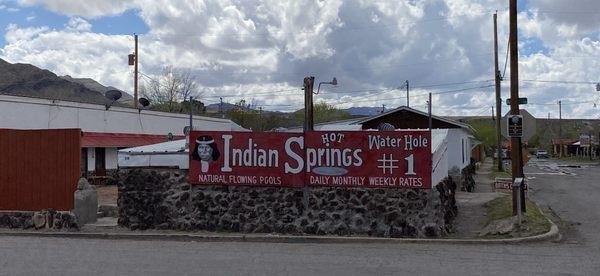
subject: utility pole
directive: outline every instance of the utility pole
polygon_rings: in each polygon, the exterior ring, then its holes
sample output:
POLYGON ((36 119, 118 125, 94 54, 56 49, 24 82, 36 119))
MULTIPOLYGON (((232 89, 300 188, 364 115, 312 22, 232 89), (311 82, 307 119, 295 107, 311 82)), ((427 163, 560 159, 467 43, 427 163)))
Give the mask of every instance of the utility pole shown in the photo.
POLYGON ((407 107, 410 107, 410 103, 409 98, 410 98, 409 93, 409 81, 407 80, 405 81, 406 91, 406 97, 407 107))
POLYGON ((559 139, 562 139, 562 101, 560 100, 558 101, 559 109, 559 139))
POLYGON ((221 118, 224 118, 223 107, 223 99, 221 96, 220 98, 219 111, 221 118))
POLYGON ((305 111, 304 130, 305 132, 314 130, 313 115, 313 95, 314 81, 314 77, 312 76, 310 77, 305 77, 304 80, 305 103, 305 111))
POLYGON ((263 131, 262 115, 262 106, 260 106, 259 109, 259 131, 263 131))
POLYGON ((495 121, 495 117, 494 106, 491 106, 492 114, 491 112, 491 117, 493 121, 495 121))
POLYGON ((501 140, 501 116, 501 79, 498 61, 498 49, 497 26, 497 13, 493 14, 494 32, 494 53, 495 75, 495 84, 496 106, 496 116, 497 120, 495 121, 496 125, 496 146, 498 159, 497 162, 497 168, 499 172, 503 171, 502 153, 501 140))
MULTIPOLYGON (((305 105, 304 112, 305 117, 303 130, 305 135, 304 136, 306 140, 306 133, 313 130, 313 98, 314 76, 304 78, 305 105)), ((304 213, 308 212, 309 206, 309 200, 308 196, 309 192, 308 183, 304 182, 303 185, 303 197, 304 213)), ((306 146, 304 146, 305 155, 306 157, 306 146)), ((306 145, 306 141, 304 141, 304 145, 306 145)), ((307 160, 303 161, 307 163, 307 160)))
POLYGON ((192 100, 193 102, 193 98, 191 95, 189 98, 189 120, 190 134, 193 129, 193 105, 192 100))
MULTIPOLYGON (((510 56, 510 80, 511 84, 510 88, 511 96, 511 107, 510 114, 515 115, 519 115, 519 105, 518 100, 519 96, 518 83, 518 60, 517 9, 517 0, 509 0, 509 14, 510 22, 509 26, 510 32, 509 40, 510 56)), ((512 173, 512 179, 523 177, 522 146, 521 137, 511 137, 511 145, 512 149, 511 153, 512 173)), ((513 215, 517 215, 517 200, 524 203, 525 196, 524 185, 521 185, 519 190, 513 188, 513 215)), ((522 212, 526 212, 526 204, 519 204, 522 212)))
POLYGON ((139 58, 138 47, 138 35, 134 34, 135 47, 134 60, 134 107, 137 108, 138 106, 138 62, 139 58))
POLYGON ((432 129, 432 94, 431 91, 428 95, 428 125, 430 133, 431 133, 432 129))
POLYGON ((382 104, 382 111, 380 112, 381 114, 385 113, 385 104, 382 104))
POLYGON ((559 138, 558 140, 560 148, 559 153, 559 157, 561 157, 563 156, 563 152, 562 135, 562 101, 559 100, 558 102, 559 108, 559 138))

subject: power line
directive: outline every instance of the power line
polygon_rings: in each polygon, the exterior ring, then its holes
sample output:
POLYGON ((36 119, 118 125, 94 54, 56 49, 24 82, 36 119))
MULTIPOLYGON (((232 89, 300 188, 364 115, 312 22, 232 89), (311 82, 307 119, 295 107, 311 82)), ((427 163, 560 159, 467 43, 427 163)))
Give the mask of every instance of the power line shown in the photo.
POLYGON ((450 83, 444 83, 428 85, 421 85, 411 86, 411 88, 426 88, 442 86, 448 86, 464 84, 475 83, 487 82, 494 81, 494 79, 489 79, 487 80, 469 81, 458 82, 450 83))
MULTIPOLYGON (((484 85, 486 86, 481 86, 465 88, 461 89, 451 90, 436 92, 432 93, 432 95, 446 94, 453 93, 457 93, 466 91, 471 90, 485 88, 492 87, 495 85, 484 85)), ((404 99, 407 97, 403 96, 401 97, 395 97, 380 99, 373 99, 353 100, 349 102, 341 103, 338 104, 354 103, 359 102, 376 101, 387 100, 404 99)), ((420 97, 427 96, 427 94, 418 94, 416 95, 412 95, 411 98, 414 97, 420 97)), ((476 91, 479 92, 486 92, 484 91, 476 91)))
POLYGON ((554 80, 538 80, 528 79, 524 79, 520 81, 527 82, 532 82, 549 83, 553 83, 572 84, 596 84, 599 82, 583 81, 572 81, 554 80))
MULTIPOLYGON (((469 90, 485 88, 494 87, 495 85, 496 84, 492 84, 488 85, 476 87, 473 87, 461 89, 445 91, 437 92, 433 92, 432 95, 445 94, 449 93, 453 93, 465 91, 469 90)), ((481 92, 483 92, 482 90, 481 92)))
POLYGON ((207 98, 217 98, 221 97, 226 98, 231 98, 249 96, 253 96, 251 97, 258 96, 278 96, 282 95, 287 96, 294 96, 298 95, 302 96, 302 94, 296 93, 280 93, 279 92, 300 91, 300 88, 296 88, 292 89, 286 89, 269 91, 253 92, 249 92, 253 94, 244 95, 232 94, 228 95, 210 96, 204 96, 207 98), (279 93, 280 94, 274 95, 272 95, 275 93, 279 93))
POLYGON ((536 11, 537 13, 550 14, 599 14, 600 12, 600 11, 559 11, 543 10, 539 10, 541 11, 536 11))
MULTIPOLYGON (((282 93, 280 92, 300 91, 300 88, 294 88, 290 89, 286 89, 266 91, 254 92, 251 94, 222 94, 211 96, 205 96, 202 98, 217 98, 221 97, 226 98, 245 98, 249 97, 253 98, 257 96, 303 96, 299 93, 282 93), (279 94, 274 95, 275 93, 279 94)), ((372 89, 345 91, 328 91, 323 94, 351 94, 358 93, 379 92, 375 94, 366 96, 367 97, 376 96, 385 92, 397 90, 400 88, 395 87, 393 88, 372 89)), ((473 83, 477 83, 493 81, 494 80, 482 80, 478 81, 469 81, 446 83, 440 83, 428 85, 421 85, 413 86, 413 88, 423 88, 458 85, 473 83)), ((440 94, 464 91, 473 89, 490 87, 492 85, 488 85, 484 86, 472 87, 467 88, 447 91, 437 92, 431 94, 440 94)), ((162 85, 159 81, 142 72, 138 72, 143 76, 161 85, 162 85)), ((423 95, 416 94, 410 97, 422 97, 423 95)))

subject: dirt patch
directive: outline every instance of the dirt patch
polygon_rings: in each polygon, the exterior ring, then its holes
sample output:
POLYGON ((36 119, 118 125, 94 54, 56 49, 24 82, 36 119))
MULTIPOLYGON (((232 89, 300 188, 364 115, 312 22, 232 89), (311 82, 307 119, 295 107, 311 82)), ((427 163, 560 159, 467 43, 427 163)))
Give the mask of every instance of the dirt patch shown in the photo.
POLYGON ((98 204, 101 205, 116 205, 117 203, 118 194, 118 190, 116 185, 110 185, 108 186, 94 186, 94 187, 98 193, 98 204))

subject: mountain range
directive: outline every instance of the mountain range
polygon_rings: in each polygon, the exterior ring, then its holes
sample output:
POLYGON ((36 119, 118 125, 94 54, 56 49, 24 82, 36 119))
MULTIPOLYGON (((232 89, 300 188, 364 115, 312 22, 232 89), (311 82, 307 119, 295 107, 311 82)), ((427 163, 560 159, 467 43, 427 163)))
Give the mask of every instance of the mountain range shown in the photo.
MULTIPOLYGON (((19 63, 12 64, 0 58, 0 94, 26 97, 30 97, 61 100, 97 104, 109 104, 112 102, 103 95, 107 90, 119 90, 112 87, 104 86, 92 79, 86 78, 73 78, 69 76, 60 77, 48 70, 41 69, 32 65, 19 63)), ((122 91, 122 98, 118 100, 118 105, 127 105, 133 103, 133 97, 122 91)))
MULTIPOLYGON (((50 71, 28 64, 16 63, 12 64, 4 60, 0 59, 0 94, 51 99, 98 104, 109 104, 110 102, 104 95, 105 92, 111 90, 118 90, 122 92, 122 98, 118 100, 118 104, 124 106, 131 106, 133 103, 133 97, 129 94, 123 91, 110 86, 105 86, 90 78, 74 78, 68 75, 64 76, 58 76, 50 71)), ((344 110, 352 116, 369 116, 381 113, 381 107, 352 107, 344 110)), ((213 114, 218 113, 221 107, 219 103, 206 105, 207 112, 213 114)), ((235 107, 235 105, 230 103, 223 103, 222 107, 223 113, 235 107)), ((268 110, 264 113, 271 113, 268 110)))

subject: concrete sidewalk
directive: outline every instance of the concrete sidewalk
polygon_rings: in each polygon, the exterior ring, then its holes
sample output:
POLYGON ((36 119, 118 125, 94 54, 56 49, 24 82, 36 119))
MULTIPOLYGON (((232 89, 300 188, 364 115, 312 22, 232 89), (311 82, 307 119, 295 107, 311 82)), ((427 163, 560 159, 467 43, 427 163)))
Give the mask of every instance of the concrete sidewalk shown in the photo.
POLYGON ((453 238, 477 238, 479 233, 485 226, 487 219, 487 212, 484 204, 504 194, 497 192, 492 192, 492 187, 493 181, 490 176, 492 172, 493 163, 491 158, 486 158, 474 176, 476 184, 475 191, 472 193, 461 191, 457 191, 456 198, 458 209, 458 215, 455 221, 455 232, 450 236, 453 238))

